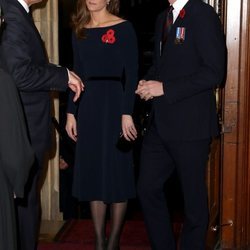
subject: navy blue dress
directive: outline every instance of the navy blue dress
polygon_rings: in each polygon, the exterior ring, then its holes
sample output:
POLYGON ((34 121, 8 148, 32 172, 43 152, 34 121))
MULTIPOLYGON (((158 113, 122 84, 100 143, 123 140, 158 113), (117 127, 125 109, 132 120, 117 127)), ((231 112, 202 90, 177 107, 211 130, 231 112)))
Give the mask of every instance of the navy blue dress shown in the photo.
POLYGON ((130 22, 126 21, 112 26, 86 29, 86 39, 77 39, 74 33, 72 40, 74 59, 74 70, 81 78, 85 85, 85 90, 82 94, 81 98, 77 105, 72 102, 72 95, 70 95, 68 107, 68 112, 75 114, 77 121, 77 128, 78 132, 75 159, 75 163, 73 187, 73 195, 82 201, 89 201, 100 200, 108 203, 124 201, 135 196, 134 169, 133 170, 132 151, 125 151, 120 149, 117 144, 121 131, 121 118, 122 114, 132 114, 133 110, 137 80, 138 63, 137 46, 137 39, 133 28, 130 22))

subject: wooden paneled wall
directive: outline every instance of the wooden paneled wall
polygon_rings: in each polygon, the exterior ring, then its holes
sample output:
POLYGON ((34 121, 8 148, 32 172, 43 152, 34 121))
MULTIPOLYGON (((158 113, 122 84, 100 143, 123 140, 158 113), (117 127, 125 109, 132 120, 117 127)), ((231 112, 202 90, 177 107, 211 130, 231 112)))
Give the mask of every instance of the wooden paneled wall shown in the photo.
POLYGON ((250 43, 249 34, 250 0, 227 0, 224 7, 225 19, 225 31, 228 50, 228 55, 227 78, 224 93, 224 110, 223 115, 224 127, 223 144, 222 146, 223 158, 221 192, 222 210, 221 208, 221 225, 225 224, 233 220, 233 226, 223 226, 221 232, 221 245, 222 249, 250 249, 250 164, 249 160, 250 154, 250 120, 250 94, 249 79, 250 73, 249 69, 250 65, 250 43))

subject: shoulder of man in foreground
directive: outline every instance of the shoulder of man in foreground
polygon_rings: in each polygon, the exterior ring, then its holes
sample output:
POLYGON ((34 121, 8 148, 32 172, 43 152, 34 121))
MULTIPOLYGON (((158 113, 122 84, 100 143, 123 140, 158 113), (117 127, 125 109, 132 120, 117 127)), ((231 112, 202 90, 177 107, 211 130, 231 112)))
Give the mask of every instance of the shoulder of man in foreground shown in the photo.
POLYGON ((0 45, 1 53, 1 59, 5 62, 5 66, 8 72, 12 75, 19 90, 27 92, 40 91, 48 91, 52 89, 57 90, 65 90, 68 86, 68 73, 66 69, 62 67, 60 68, 55 65, 53 65, 48 62, 46 53, 44 50, 43 44, 39 37, 30 20, 28 14, 27 16, 24 9, 23 11, 21 6, 10 3, 6 10, 5 21, 6 25, 2 36, 2 40, 0 45))

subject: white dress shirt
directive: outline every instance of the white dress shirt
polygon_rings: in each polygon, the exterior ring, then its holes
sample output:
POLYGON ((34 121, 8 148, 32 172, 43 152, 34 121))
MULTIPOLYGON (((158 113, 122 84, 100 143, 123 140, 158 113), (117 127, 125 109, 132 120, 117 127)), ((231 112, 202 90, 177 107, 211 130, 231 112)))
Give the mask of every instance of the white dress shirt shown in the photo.
POLYGON ((173 23, 175 22, 180 12, 189 0, 176 0, 172 5, 174 9, 173 10, 173 23))
POLYGON ((17 0, 23 7, 26 11, 28 14, 29 12, 29 7, 27 3, 23 0, 17 0))

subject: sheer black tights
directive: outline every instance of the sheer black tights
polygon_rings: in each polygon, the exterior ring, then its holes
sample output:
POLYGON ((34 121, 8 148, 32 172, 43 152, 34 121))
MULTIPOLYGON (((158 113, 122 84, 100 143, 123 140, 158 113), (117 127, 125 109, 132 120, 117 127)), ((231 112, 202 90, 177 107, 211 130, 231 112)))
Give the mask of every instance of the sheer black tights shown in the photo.
POLYGON ((126 213, 127 206, 127 202, 113 203, 110 206, 111 212, 110 210, 111 220, 111 231, 109 237, 108 244, 106 247, 105 236, 105 223, 107 206, 104 202, 100 201, 91 201, 90 204, 91 212, 94 225, 96 241, 95 249, 98 250, 118 250, 119 248, 120 237, 121 235, 124 222, 124 218, 126 213))
POLYGON ((95 249, 98 250, 104 250, 105 248, 105 221, 107 205, 101 201, 92 201, 91 203, 90 201, 90 206, 95 233, 95 238, 96 240, 95 245, 95 249))
POLYGON ((107 250, 118 250, 119 248, 120 237, 121 235, 124 222, 124 218, 126 213, 127 206, 127 202, 122 202, 120 203, 115 203, 111 204, 111 232, 109 238, 107 250))

